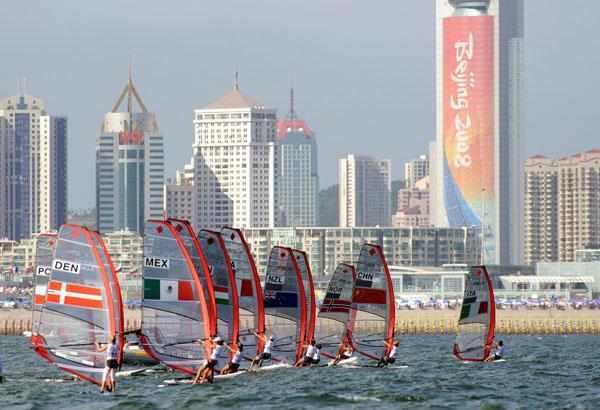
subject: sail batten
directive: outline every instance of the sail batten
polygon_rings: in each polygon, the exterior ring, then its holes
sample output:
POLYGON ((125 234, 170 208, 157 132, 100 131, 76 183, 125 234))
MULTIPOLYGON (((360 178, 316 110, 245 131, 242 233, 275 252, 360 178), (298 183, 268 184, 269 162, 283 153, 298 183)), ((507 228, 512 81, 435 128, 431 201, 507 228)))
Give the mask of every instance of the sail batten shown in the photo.
POLYGON ((495 300, 491 280, 485 266, 472 266, 466 279, 464 296, 459 318, 457 333, 454 345, 454 353, 458 359, 468 361, 483 361, 489 356, 495 328, 495 300))

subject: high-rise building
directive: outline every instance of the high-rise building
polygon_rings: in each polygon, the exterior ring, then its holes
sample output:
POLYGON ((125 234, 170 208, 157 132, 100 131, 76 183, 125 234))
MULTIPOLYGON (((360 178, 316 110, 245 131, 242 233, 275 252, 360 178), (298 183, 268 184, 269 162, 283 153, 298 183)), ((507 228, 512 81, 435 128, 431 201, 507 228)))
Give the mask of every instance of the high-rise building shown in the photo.
POLYGON ((234 87, 230 92, 204 108, 195 110, 194 176, 196 225, 205 228, 219 228, 223 226, 233 226, 241 228, 256 227, 273 227, 276 223, 276 211, 278 207, 277 185, 278 151, 275 144, 277 120, 276 109, 268 108, 262 103, 238 90, 237 71, 234 87))
POLYGON ((525 263, 531 265, 540 262, 554 262, 558 260, 558 170, 554 163, 547 157, 540 155, 536 155, 526 160, 525 167, 524 241, 525 249, 525 263))
POLYGON ((437 138, 430 152, 431 166, 431 201, 432 221, 435 226, 469 226, 482 227, 484 242, 483 258, 485 263, 518 264, 523 260, 523 163, 522 159, 524 42, 524 0, 437 0, 436 27, 437 117, 437 138))
POLYGON ((525 200, 525 254, 527 263, 560 261, 565 262, 575 261, 577 250, 596 248, 600 243, 600 150, 591 150, 586 152, 552 161, 545 157, 537 155, 528 159, 525 164, 526 183, 525 200))
POLYGON ((294 89, 290 87, 290 108, 286 117, 277 123, 277 144, 280 160, 278 169, 279 215, 278 226, 297 226, 308 227, 317 225, 319 204, 318 154, 315 136, 304 120, 299 119, 294 109, 294 89))
POLYGON ((0 204, 0 235, 16 240, 29 237, 33 234, 57 229, 67 221, 67 165, 68 129, 66 117, 54 116, 46 114, 43 100, 37 97, 26 95, 20 86, 16 95, 0 101, 0 204))
POLYGON ((196 219, 197 215, 196 204, 197 203, 196 192, 194 188, 194 164, 193 157, 191 163, 184 166, 185 169, 177 170, 175 180, 168 179, 165 185, 164 190, 165 205, 164 206, 166 217, 186 220, 190 222, 194 227, 198 226, 196 219))
POLYGON ((355 155, 350 155, 339 160, 339 221, 340 227, 369 227, 380 226, 385 227, 391 225, 391 160, 379 160, 369 156, 355 155))
POLYGON ((405 175, 405 187, 408 189, 414 188, 416 183, 429 175, 429 161, 426 155, 420 155, 419 158, 413 159, 405 163, 404 167, 405 175))
POLYGON ((153 113, 148 112, 132 81, 130 68, 128 81, 110 113, 106 113, 96 143, 96 191, 97 225, 99 231, 103 233, 128 229, 139 234, 143 232, 144 220, 151 218, 161 218, 163 214, 164 200, 164 138, 153 113), (141 112, 133 112, 133 98, 137 101, 141 112), (126 98, 126 111, 118 111, 126 98))

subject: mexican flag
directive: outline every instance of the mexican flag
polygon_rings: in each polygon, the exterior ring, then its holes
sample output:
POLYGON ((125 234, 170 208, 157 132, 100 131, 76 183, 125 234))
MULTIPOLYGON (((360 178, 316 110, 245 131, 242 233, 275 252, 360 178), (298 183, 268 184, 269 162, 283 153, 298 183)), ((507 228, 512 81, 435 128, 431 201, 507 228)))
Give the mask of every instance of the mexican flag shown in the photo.
POLYGON ((229 294, 228 289, 227 287, 217 286, 213 286, 214 290, 215 300, 216 304, 221 305, 229 305, 229 294))
POLYGON ((192 286, 191 281, 185 281, 158 279, 144 279, 143 289, 144 287, 144 299, 150 300, 171 301, 194 301, 192 286))

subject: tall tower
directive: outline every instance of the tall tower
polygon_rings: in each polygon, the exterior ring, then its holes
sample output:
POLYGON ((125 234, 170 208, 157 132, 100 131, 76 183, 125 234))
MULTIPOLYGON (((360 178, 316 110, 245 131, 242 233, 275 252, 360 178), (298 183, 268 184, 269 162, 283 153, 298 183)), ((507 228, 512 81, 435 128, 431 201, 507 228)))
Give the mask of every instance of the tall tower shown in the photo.
POLYGON ((48 115, 45 111, 44 101, 39 98, 25 94, 24 84, 19 83, 16 95, 0 101, 0 209, 0 235, 15 240, 27 238, 36 233, 56 230, 67 220, 67 163, 68 129, 66 117, 48 115))
POLYGON ((194 220, 198 226, 216 229, 225 226, 234 226, 240 228, 260 227, 265 228, 274 227, 276 222, 278 153, 275 146, 277 118, 276 109, 264 107, 264 104, 240 91, 237 69, 233 89, 225 95, 202 109, 195 110, 194 124, 195 132, 193 167, 193 183, 195 207, 194 220))
POLYGON ((431 163, 431 199, 432 223, 436 226, 476 226, 482 228, 484 240, 482 259, 485 263, 518 264, 523 261, 523 186, 522 135, 523 107, 522 103, 524 44, 524 0, 437 0, 436 28, 437 116, 437 138, 430 151, 431 163))
POLYGON ((318 220, 319 199, 318 154, 315 135, 304 120, 298 118, 294 108, 294 88, 290 86, 290 108, 286 117, 277 123, 277 146, 279 151, 280 159, 278 171, 279 181, 278 187, 280 216, 279 221, 280 226, 312 227, 316 225, 318 220))
POLYGON ((132 81, 130 63, 128 80, 111 112, 106 113, 97 139, 96 150, 96 190, 97 224, 98 230, 103 233, 111 232, 127 228, 139 234, 143 233, 143 223, 148 218, 162 218, 164 202, 164 138, 155 119, 155 114, 149 113, 132 81), (134 98, 141 112, 133 112, 134 98), (119 111, 121 106, 126 101, 125 111, 119 111))

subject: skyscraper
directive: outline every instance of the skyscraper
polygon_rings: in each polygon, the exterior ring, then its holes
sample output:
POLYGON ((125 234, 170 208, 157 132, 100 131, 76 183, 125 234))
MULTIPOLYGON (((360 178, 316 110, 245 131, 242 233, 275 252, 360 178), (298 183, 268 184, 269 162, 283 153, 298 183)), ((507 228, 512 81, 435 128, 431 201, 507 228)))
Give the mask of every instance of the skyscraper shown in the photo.
POLYGON ((437 139, 430 152, 431 164, 431 201, 432 221, 435 226, 483 226, 484 240, 483 260, 488 263, 517 264, 523 261, 523 204, 522 122, 523 118, 522 91, 523 83, 524 35, 524 0, 437 0, 436 28, 437 102, 437 139))
POLYGON ((27 238, 36 233, 56 230, 67 220, 67 169, 68 129, 66 117, 54 116, 46 114, 43 100, 26 94, 21 85, 16 95, 0 101, 0 204, 0 235, 15 240, 27 238))
POLYGON ((384 227, 391 226, 391 160, 378 160, 369 156, 355 155, 349 155, 339 160, 339 221, 340 227, 369 227, 380 226, 384 227))
POLYGON ((318 154, 315 136, 304 120, 298 118, 294 108, 294 89, 290 86, 290 108, 286 117, 277 123, 277 144, 280 159, 278 173, 279 211, 279 226, 296 226, 307 227, 316 226, 318 219, 319 184, 318 173, 318 154))
POLYGON ((164 138, 153 113, 148 112, 132 81, 130 67, 128 81, 110 113, 106 113, 96 143, 96 190, 97 224, 98 230, 103 233, 127 229, 139 234, 143 232, 144 220, 151 218, 161 218, 163 214, 164 198, 164 138), (137 101, 141 112, 133 112, 133 98, 137 101), (126 98, 127 104, 126 111, 118 111, 126 98))
POLYGON ((194 126, 195 130, 194 157, 194 179, 196 226, 215 229, 224 226, 234 226, 240 228, 275 226, 277 205, 277 182, 278 152, 275 145, 277 120, 276 109, 268 108, 262 103, 240 91, 236 71, 234 87, 231 91, 206 107, 195 110, 194 126))

